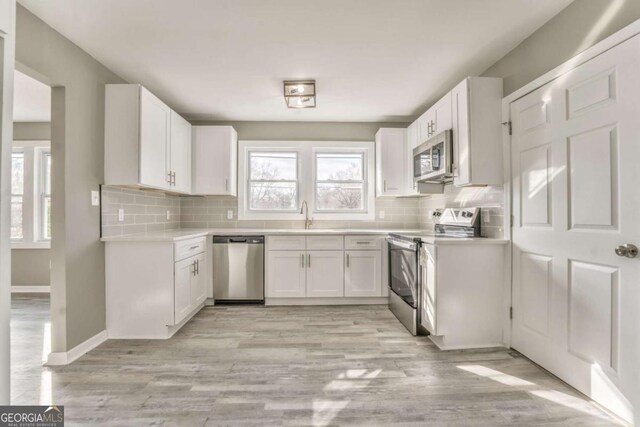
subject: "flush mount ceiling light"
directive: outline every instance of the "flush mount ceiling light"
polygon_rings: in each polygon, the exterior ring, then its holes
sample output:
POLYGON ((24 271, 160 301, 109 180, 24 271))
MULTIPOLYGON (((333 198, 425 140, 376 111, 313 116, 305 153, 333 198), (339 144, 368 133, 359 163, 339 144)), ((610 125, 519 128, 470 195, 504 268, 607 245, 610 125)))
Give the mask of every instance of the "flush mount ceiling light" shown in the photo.
POLYGON ((299 80, 297 81, 284 81, 284 97, 288 108, 316 108, 316 95, 315 80, 299 80))

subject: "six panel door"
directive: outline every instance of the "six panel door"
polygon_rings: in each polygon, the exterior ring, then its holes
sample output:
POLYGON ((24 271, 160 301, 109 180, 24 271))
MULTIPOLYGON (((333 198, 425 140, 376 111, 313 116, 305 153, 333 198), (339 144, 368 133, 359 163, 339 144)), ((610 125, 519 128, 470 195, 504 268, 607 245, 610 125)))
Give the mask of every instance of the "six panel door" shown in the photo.
POLYGON ((580 66, 567 74, 512 103, 511 114, 513 125, 512 147, 513 231, 513 309, 512 346, 539 364, 623 418, 632 420, 634 407, 640 408, 640 268, 640 260, 616 255, 615 249, 626 242, 640 247, 640 229, 638 225, 640 174, 637 163, 640 158, 640 86, 636 83, 640 72, 640 37, 636 36, 580 66))

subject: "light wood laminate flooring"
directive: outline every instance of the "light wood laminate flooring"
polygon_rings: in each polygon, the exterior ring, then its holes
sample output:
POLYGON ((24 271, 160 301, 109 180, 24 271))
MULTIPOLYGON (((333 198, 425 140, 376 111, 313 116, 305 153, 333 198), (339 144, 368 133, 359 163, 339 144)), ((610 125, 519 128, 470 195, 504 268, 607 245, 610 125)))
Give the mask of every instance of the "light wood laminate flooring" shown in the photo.
POLYGON ((504 349, 441 352, 425 337, 412 337, 385 306, 285 307, 231 306, 205 308, 170 340, 110 340, 67 367, 41 368, 45 325, 48 320, 48 297, 14 297, 12 315, 12 404, 64 404, 68 425, 123 425, 202 426, 240 425, 279 426, 303 425, 494 426, 592 426, 617 425, 614 420, 578 393, 519 354, 504 349))

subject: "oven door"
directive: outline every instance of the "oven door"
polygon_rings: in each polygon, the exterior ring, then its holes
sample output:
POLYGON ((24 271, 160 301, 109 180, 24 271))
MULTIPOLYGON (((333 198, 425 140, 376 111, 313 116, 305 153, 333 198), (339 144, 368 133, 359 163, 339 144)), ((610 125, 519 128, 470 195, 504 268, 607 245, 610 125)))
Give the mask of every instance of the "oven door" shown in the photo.
POLYGON ((389 277, 390 289, 412 307, 417 309, 418 305, 418 276, 419 272, 418 259, 418 244, 405 241, 401 241, 391 238, 387 238, 389 258, 389 277))

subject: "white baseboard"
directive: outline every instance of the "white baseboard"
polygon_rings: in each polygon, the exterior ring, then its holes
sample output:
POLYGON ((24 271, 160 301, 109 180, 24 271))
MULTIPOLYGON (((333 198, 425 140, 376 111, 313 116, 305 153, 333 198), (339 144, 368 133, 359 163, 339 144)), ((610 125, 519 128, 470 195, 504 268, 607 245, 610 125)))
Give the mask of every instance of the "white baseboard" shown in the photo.
POLYGON ((44 286, 11 286, 11 293, 50 293, 50 286, 46 285, 44 286))
POLYGON ((105 330, 81 343, 67 352, 53 352, 49 353, 45 366, 55 366, 68 365, 107 340, 107 331, 105 330))
POLYGON ((329 297, 325 298, 265 298, 265 305, 270 306, 319 305, 384 305, 388 304, 388 297, 338 297, 332 298, 329 297))

